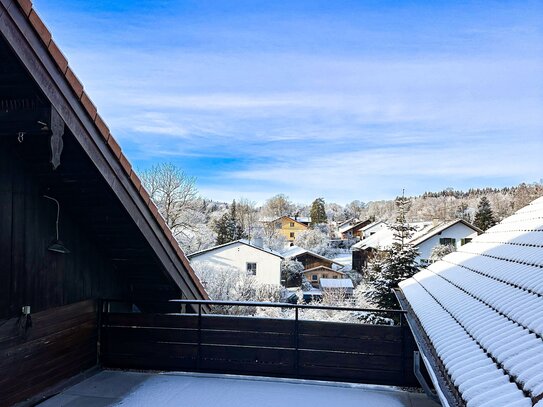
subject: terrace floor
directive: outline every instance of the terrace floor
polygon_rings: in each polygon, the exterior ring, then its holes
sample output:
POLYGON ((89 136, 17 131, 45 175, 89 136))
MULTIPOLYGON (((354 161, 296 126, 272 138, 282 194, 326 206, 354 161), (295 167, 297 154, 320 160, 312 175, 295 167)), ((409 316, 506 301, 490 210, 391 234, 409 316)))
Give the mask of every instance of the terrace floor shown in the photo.
POLYGON ((381 407, 439 407, 422 393, 411 393, 391 387, 383 386, 256 377, 173 372, 163 373, 148 373, 104 370, 38 405, 42 407, 94 407, 117 406, 133 407, 155 406, 168 407, 179 406, 202 407, 273 407, 284 405, 309 405, 316 407, 335 405, 346 407, 362 406, 381 407))

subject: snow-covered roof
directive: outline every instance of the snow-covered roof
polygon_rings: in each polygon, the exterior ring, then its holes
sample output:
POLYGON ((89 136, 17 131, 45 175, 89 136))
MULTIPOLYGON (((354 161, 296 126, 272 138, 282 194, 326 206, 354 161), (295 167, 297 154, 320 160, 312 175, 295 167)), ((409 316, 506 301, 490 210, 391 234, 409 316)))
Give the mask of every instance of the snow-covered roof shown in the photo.
POLYGON ((280 253, 284 259, 294 258, 304 254, 308 254, 317 258, 319 258, 333 263, 339 265, 343 267, 344 265, 332 259, 323 256, 311 251, 298 246, 290 246, 289 248, 280 253))
POLYGON ((366 223, 370 221, 368 220, 361 220, 363 221, 358 221, 352 224, 343 225, 343 226, 338 229, 340 233, 344 233, 361 226, 359 225, 363 225, 366 223))
POLYGON ((318 281, 322 289, 331 288, 354 288, 352 280, 348 278, 344 279, 334 279, 322 278, 318 281))
POLYGON ((364 226, 361 230, 361 231, 365 231, 370 229, 380 224, 387 224, 383 221, 379 220, 377 221, 373 221, 375 222, 368 224, 370 225, 364 226))
POLYGON ((447 379, 463 402, 470 406, 543 406, 543 198, 539 198, 467 244, 400 284, 400 288, 406 299, 403 303, 416 323, 411 324, 416 337, 416 331, 424 332, 437 364, 442 366, 447 379))
MULTIPOLYGON (((387 226, 381 229, 372 235, 351 246, 351 250, 364 250, 369 248, 378 249, 376 248, 384 249, 388 249, 392 244, 394 240, 394 231, 387 226)), ((416 229, 411 237, 411 241, 414 241, 425 235, 430 228, 432 228, 433 222, 415 222, 409 224, 416 229)))
POLYGON ((472 229, 475 232, 480 233, 484 232, 481 229, 470 223, 464 220, 460 219, 457 219, 449 221, 441 222, 427 230, 421 235, 416 238, 411 239, 410 243, 415 246, 416 246, 436 235, 441 233, 447 229, 457 224, 462 224, 472 229))
POLYGON ((243 244, 251 247, 265 252, 278 257, 283 258, 281 254, 272 250, 268 248, 258 246, 250 243, 250 241, 246 239, 240 239, 220 245, 215 246, 210 248, 195 252, 187 256, 191 260, 196 257, 208 252, 224 248, 225 247, 236 244, 243 244))

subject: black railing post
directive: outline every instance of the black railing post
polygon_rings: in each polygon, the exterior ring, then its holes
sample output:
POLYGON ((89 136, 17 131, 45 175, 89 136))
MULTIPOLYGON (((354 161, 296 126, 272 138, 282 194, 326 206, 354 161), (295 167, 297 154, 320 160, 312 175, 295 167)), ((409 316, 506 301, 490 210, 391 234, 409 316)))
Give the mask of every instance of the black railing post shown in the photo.
POLYGON ((201 334, 202 318, 202 308, 200 302, 198 305, 198 333, 197 331, 198 336, 197 357, 197 370, 201 370, 201 348, 202 338, 201 334))
POLYGON ((406 368, 406 357, 405 352, 406 354, 405 334, 405 330, 403 322, 404 316, 401 312, 400 315, 400 319, 401 341, 401 358, 402 378, 403 376, 405 382, 404 385, 407 385, 407 381, 406 379, 407 375, 406 368))
POLYGON ((97 303, 97 356, 96 364, 99 365, 101 364, 102 354, 102 324, 103 304, 103 300, 98 298, 97 303))
POLYGON ((300 377, 299 368, 299 313, 299 309, 297 306, 295 309, 295 325, 294 329, 295 335, 295 369, 296 377, 300 377))

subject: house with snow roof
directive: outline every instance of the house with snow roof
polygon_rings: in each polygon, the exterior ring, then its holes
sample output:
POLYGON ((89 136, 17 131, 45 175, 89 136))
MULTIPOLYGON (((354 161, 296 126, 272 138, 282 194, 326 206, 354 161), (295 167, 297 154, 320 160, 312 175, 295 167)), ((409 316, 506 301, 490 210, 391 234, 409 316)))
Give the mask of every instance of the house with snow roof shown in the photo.
POLYGON ((322 266, 331 269, 340 269, 344 267, 342 264, 334 260, 318 254, 310 250, 308 250, 298 246, 292 246, 283 251, 282 251, 281 255, 286 259, 299 261, 303 265, 305 270, 311 269, 313 268, 322 266))
MULTIPOLYGON (((469 242, 475 237, 483 231, 469 222, 461 219, 455 219, 455 220, 443 222, 418 222, 410 223, 415 229, 409 243, 418 248, 419 254, 416 261, 422 264, 428 264, 433 249, 439 245, 450 245, 455 249, 469 242)), ((394 232, 389 226, 378 229, 378 231, 352 246, 351 250, 353 254, 353 269, 361 271, 367 264, 368 259, 375 251, 389 249, 394 240, 394 232)))
POLYGON ((234 241, 213 247, 187 255, 192 264, 201 263, 206 263, 221 267, 234 268, 249 275, 255 276, 257 282, 263 284, 280 285, 281 279, 281 262, 284 257, 280 254, 267 248, 263 247, 261 239, 255 239, 251 241, 244 239, 234 241))
POLYGON ((402 308, 408 312, 407 319, 442 406, 526 407, 543 407, 543 198, 539 198, 470 242, 401 283, 396 293, 402 308))
POLYGON ((343 272, 321 265, 319 266, 304 270, 303 274, 310 283, 314 288, 319 288, 322 279, 349 279, 347 275, 343 272))
POLYGON ((341 236, 341 239, 351 239, 356 238, 360 239, 363 234, 363 228, 369 225, 372 222, 368 219, 359 221, 347 224, 339 227, 338 230, 341 236))
POLYGON ((280 234, 284 236, 288 242, 292 245, 296 238, 299 233, 308 229, 311 219, 306 217, 292 216, 283 216, 270 222, 274 228, 278 230, 280 234))

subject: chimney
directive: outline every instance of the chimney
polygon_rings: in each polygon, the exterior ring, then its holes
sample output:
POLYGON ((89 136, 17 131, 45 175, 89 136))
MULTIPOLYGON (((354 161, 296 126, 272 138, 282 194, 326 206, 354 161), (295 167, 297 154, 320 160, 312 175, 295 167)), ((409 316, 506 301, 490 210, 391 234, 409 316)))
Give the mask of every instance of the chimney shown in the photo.
POLYGON ((432 225, 433 227, 437 226, 440 222, 440 219, 438 218, 433 218, 432 221, 432 225))
POLYGON ((260 248, 263 248, 263 238, 261 237, 255 237, 253 240, 253 245, 260 248))

